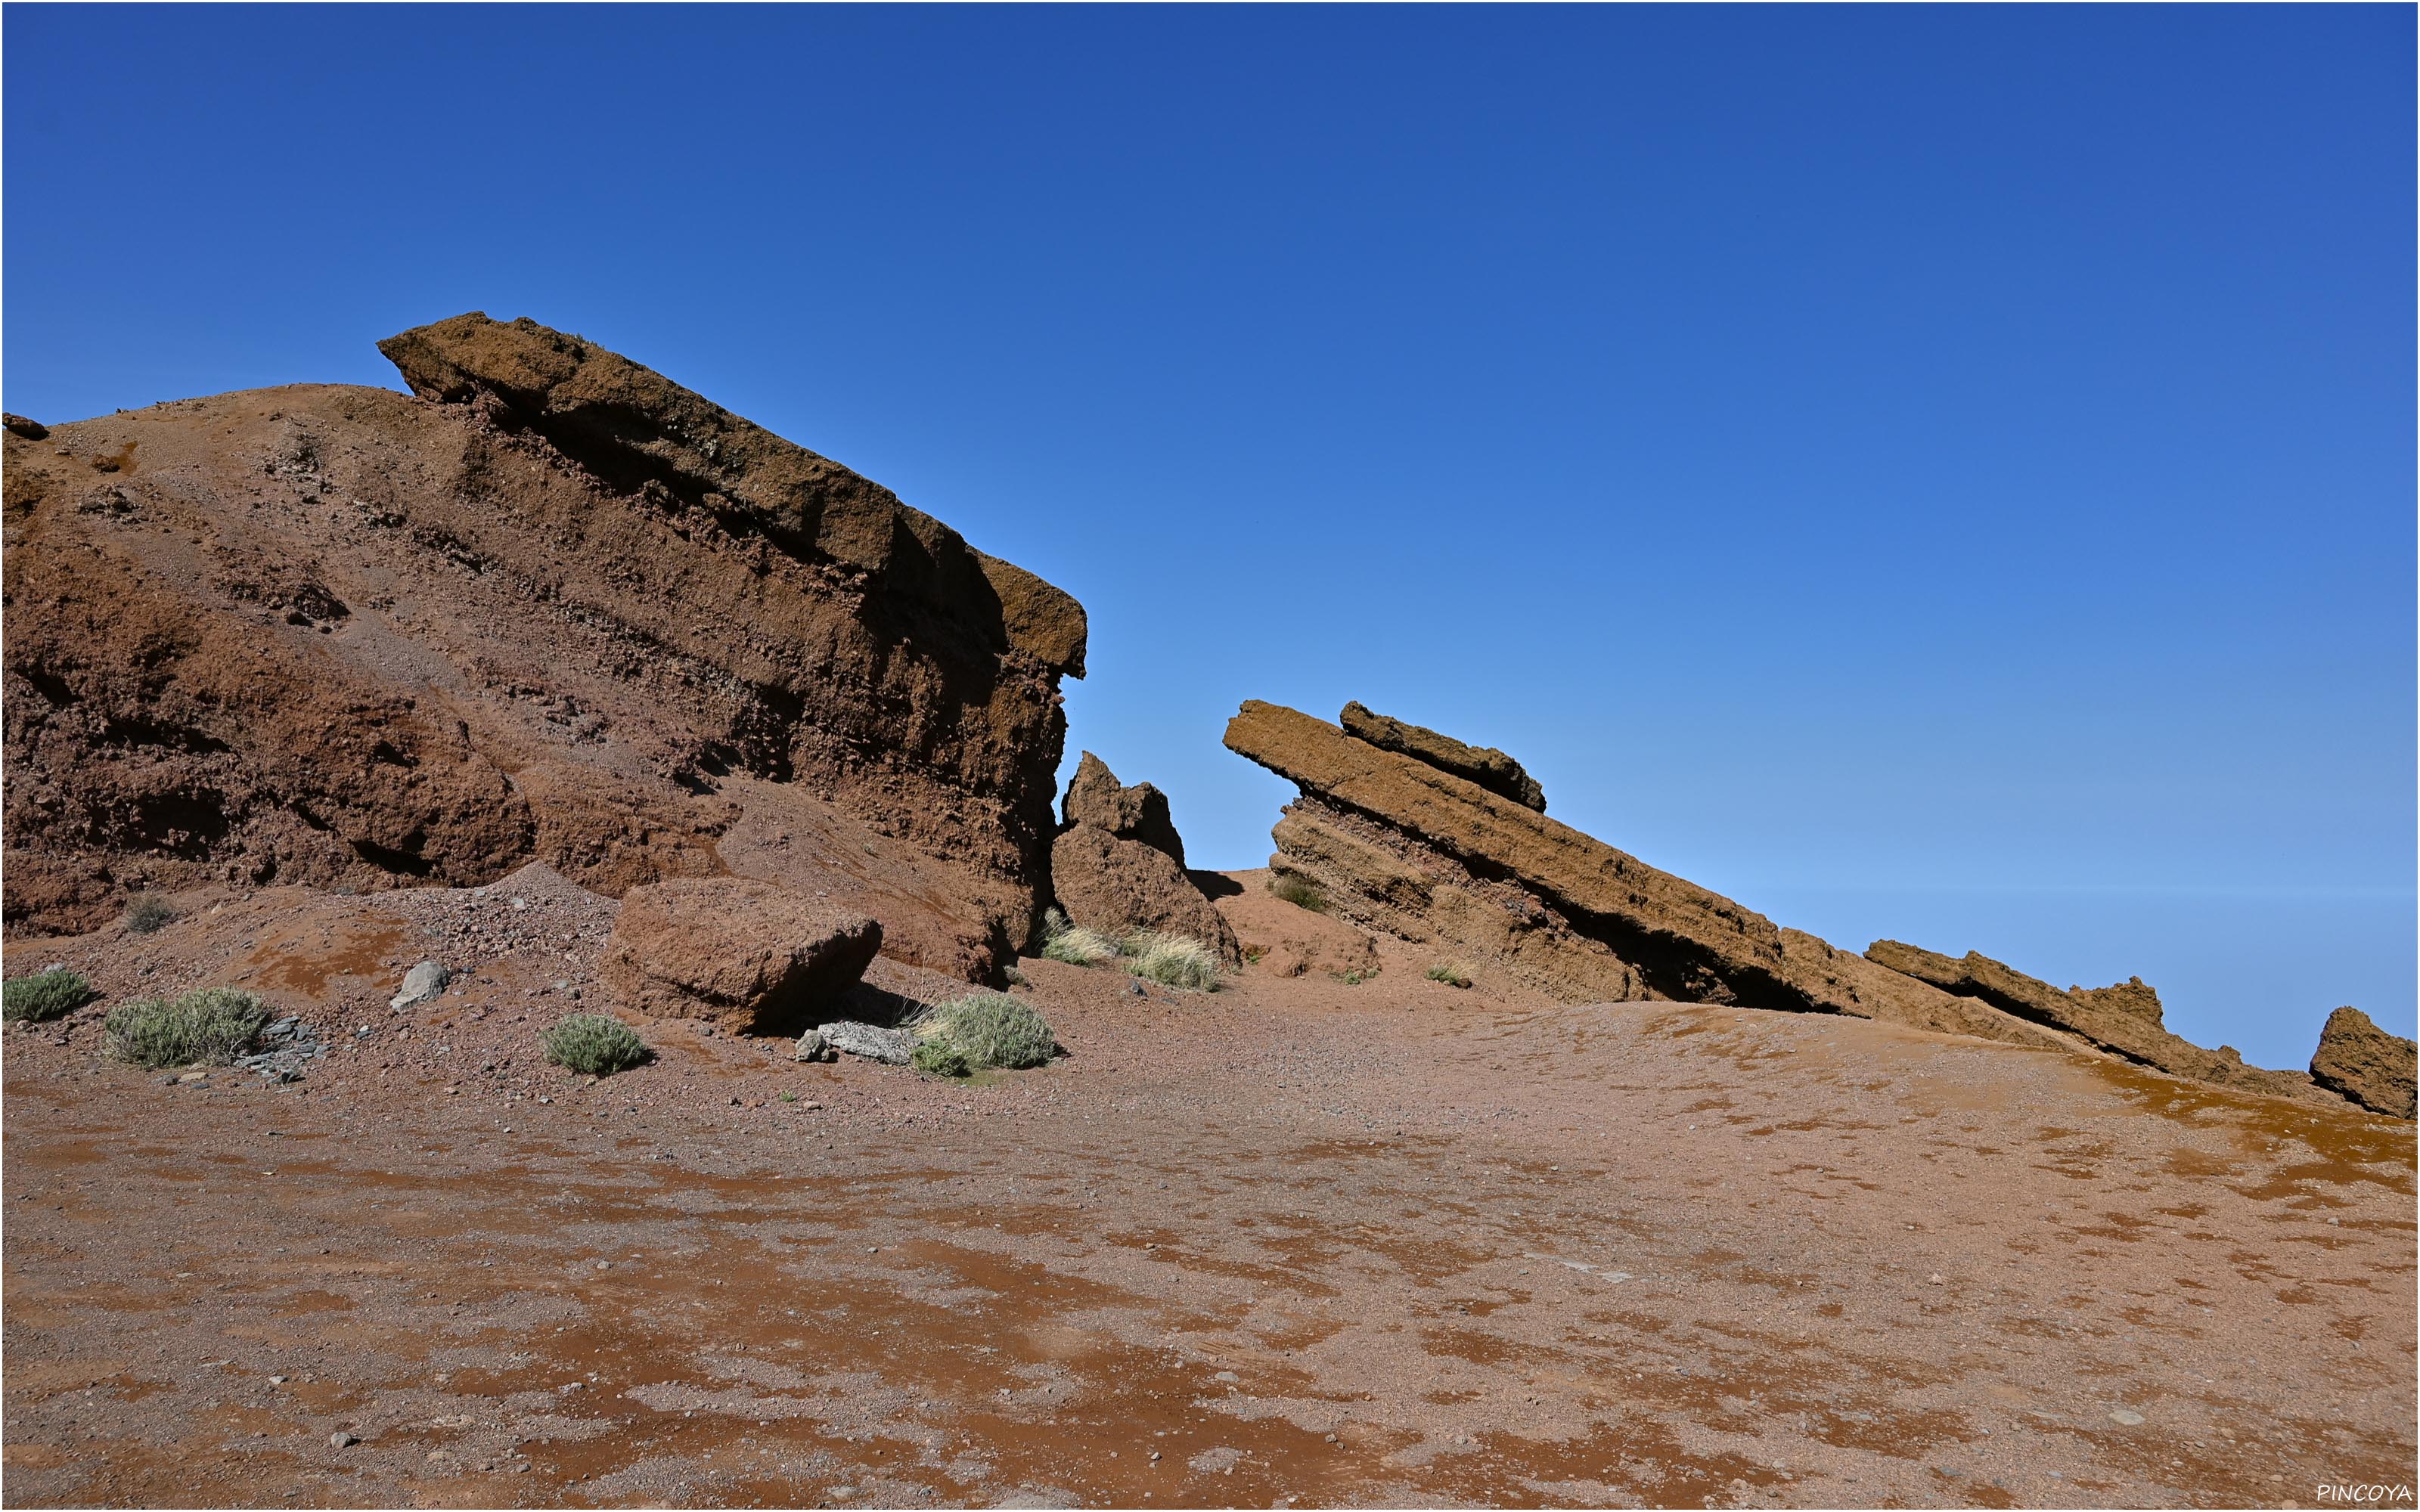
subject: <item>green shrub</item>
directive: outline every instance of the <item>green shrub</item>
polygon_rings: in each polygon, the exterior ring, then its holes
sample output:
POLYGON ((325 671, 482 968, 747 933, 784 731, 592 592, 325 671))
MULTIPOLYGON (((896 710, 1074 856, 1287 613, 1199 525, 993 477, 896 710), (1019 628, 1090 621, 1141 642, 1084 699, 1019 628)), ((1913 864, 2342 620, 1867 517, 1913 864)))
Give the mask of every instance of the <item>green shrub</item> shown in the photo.
POLYGON ((1374 969, 1366 971, 1358 969, 1354 969, 1339 974, 1331 974, 1339 980, 1347 985, 1359 985, 1377 977, 1378 971, 1374 969))
POLYGON ((1329 905, 1326 896, 1319 887, 1304 878, 1288 873, 1272 876, 1269 886, 1270 892, 1280 900, 1313 912, 1325 913, 1329 905))
POLYGON ((1086 968, 1115 958, 1120 953, 1117 944, 1103 934, 1073 924, 1056 907, 1046 912, 1044 957, 1086 968))
POLYGON ((1175 987, 1214 991, 1222 966, 1216 953, 1197 940, 1181 934, 1154 933, 1135 934, 1123 943, 1126 969, 1131 975, 1175 987))
POLYGON ((1044 1019, 1026 1001, 1001 994, 977 994, 946 1002, 925 1011, 913 1026, 921 1041, 913 1054, 917 1068, 941 1074, 963 1075, 983 1069, 1020 1069, 1046 1063, 1057 1048, 1054 1033, 1044 1019), (940 1069, 943 1055, 954 1056, 965 1069, 954 1072, 940 1069), (927 1064, 926 1052, 933 1052, 934 1064, 927 1064))
POLYGON ((152 1069, 191 1064, 225 1065, 254 1049, 260 1032, 274 1015, 255 994, 232 988, 213 987, 191 990, 173 999, 145 998, 129 1001, 111 1011, 102 1023, 106 1048, 113 1057, 152 1069))
POLYGON ((1430 967, 1425 974, 1428 980, 1440 982, 1463 989, 1468 989, 1473 983, 1471 968, 1457 963, 1453 964, 1440 964, 1430 967))
POLYGON ((86 980, 77 973, 60 968, 9 979, 0 990, 0 1017, 8 1021, 44 1022, 66 1015, 96 995, 86 980))
POLYGON ((651 1054, 636 1032, 616 1019, 597 1014, 573 1014, 563 1019, 543 1033, 542 1040, 549 1061, 582 1073, 604 1076, 642 1064, 651 1054))
POLYGON ((127 932, 137 934, 148 934, 156 932, 179 917, 176 909, 164 899, 155 894, 145 893, 134 896, 129 903, 123 914, 123 923, 127 932))
POLYGON ((975 1069, 964 1052, 941 1040, 929 1040, 919 1042, 911 1051, 910 1061, 915 1069, 929 1074, 952 1078, 961 1078, 971 1074, 975 1069))

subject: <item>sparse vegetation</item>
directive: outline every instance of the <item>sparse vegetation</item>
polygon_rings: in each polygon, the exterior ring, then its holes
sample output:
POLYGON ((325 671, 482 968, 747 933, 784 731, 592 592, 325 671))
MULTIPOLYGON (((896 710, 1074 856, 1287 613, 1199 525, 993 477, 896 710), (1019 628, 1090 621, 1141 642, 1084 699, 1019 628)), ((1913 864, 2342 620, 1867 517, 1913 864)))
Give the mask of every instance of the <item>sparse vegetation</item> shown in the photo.
POLYGON ((1334 974, 1337 980, 1349 986, 1359 985, 1375 978, 1380 973, 1375 969, 1366 970, 1353 969, 1340 974, 1334 974))
POLYGON ((1147 933, 1129 936, 1123 944, 1126 970, 1134 976, 1173 987, 1214 991, 1222 966, 1216 953, 1200 942, 1186 935, 1164 933, 1147 933))
POLYGON ((1471 968, 1459 963, 1433 964, 1425 974, 1428 980, 1447 984, 1461 989, 1467 989, 1473 985, 1471 968))
POLYGON ((639 1036, 620 1021, 601 1014, 575 1014, 564 1018, 541 1036, 550 1061, 585 1074, 605 1076, 644 1063, 651 1054, 639 1036))
POLYGON ((780 1100, 786 1103, 794 1103, 799 1100, 798 1094, 795 1090, 785 1089, 780 1093, 780 1100))
POLYGON ((1307 879, 1288 873, 1272 876, 1269 886, 1270 892, 1280 900, 1313 912, 1326 913, 1329 903, 1324 891, 1307 879))
POLYGON ((36 973, 8 980, 0 991, 0 1017, 11 1022, 44 1022, 64 1016, 96 995, 86 980, 73 971, 61 969, 36 973))
POLYGON ((1024 1000, 1000 994, 977 994, 936 1005, 920 1016, 913 1026, 920 1041, 911 1057, 917 1068, 936 1074, 961 1076, 985 1069, 1018 1069, 1044 1064, 1057 1049, 1056 1038, 1046 1021, 1024 1000))
POLYGON ((1120 952, 1116 942, 1099 933, 1075 925, 1059 909, 1051 908, 1045 915, 1045 940, 1043 953, 1046 958, 1078 966, 1090 967, 1116 958, 1120 952))
POLYGON ((114 1008, 102 1023, 106 1046, 110 1056, 135 1065, 155 1068, 193 1064, 225 1065, 255 1048, 261 1030, 274 1015, 256 994, 233 988, 214 987, 191 990, 173 999, 141 997, 114 1008))
POLYGON ((130 933, 150 934, 180 917, 173 905, 157 894, 141 893, 130 900, 122 917, 123 925, 130 933))

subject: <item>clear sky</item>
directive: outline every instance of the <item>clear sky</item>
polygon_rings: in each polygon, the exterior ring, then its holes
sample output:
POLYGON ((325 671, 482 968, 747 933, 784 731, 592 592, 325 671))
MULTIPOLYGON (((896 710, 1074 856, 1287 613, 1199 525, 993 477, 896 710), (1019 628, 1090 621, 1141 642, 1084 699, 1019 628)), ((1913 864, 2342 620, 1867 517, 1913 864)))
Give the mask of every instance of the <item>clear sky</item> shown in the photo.
POLYGON ((2062 985, 2141 975, 2164 992, 2172 1026, 2273 1065, 2301 1065, 2329 1008, 2352 1001, 2404 1035, 2414 1026, 2414 12, 2407 7, 1015 9, 14 7, 5 10, 5 402, 41 420, 291 380, 395 384, 374 339, 471 308, 582 332, 879 481, 1089 607, 1093 676, 1070 688, 1071 743, 1165 789, 1202 863, 1259 865, 1287 786, 1220 748, 1222 721, 1249 696, 1333 715, 1348 697, 1517 754, 1543 779, 1554 814, 1661 866, 1857 949, 1879 934, 1998 956, 2062 985))

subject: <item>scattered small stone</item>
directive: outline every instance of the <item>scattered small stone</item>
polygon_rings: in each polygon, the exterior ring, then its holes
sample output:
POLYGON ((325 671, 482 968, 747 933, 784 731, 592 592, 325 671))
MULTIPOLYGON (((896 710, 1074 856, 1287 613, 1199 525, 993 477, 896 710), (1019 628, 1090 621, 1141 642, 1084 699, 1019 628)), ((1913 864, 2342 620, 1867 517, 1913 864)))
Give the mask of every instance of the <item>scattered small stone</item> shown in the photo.
POLYGON ((329 1441, 332 1446, 340 1449, 353 1445, 361 1442, 357 1436, 346 1431, 339 1430, 331 1434, 329 1441))
POLYGON ((2113 1411, 2108 1414, 2111 1420, 2122 1426, 2131 1427, 2142 1425, 2146 1420, 2142 1414, 2130 1409, 2120 1408, 2113 1411))
POLYGON ((413 965, 405 975, 399 991, 390 1001, 391 1010, 399 1011, 434 1000, 442 994, 455 976, 450 968, 435 961, 425 960, 413 965))

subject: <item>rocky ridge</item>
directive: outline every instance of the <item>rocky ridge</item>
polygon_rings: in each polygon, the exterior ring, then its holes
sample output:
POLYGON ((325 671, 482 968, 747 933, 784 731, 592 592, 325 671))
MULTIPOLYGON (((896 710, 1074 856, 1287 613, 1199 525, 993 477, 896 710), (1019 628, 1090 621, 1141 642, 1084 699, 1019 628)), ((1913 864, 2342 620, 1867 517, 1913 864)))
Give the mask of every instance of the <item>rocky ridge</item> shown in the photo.
POLYGON ((2411 1042, 2347 1023, 2321 1057, 2339 1069, 2324 1078, 2247 1066, 2230 1046, 2207 1051, 2165 1030, 2157 994, 2137 979, 2107 988, 2061 991, 1978 954, 1957 960, 1885 940, 1860 955, 1792 929, 1562 825, 1503 791, 1502 764, 1491 788, 1463 744, 1348 704, 1340 726, 1265 702, 1248 701, 1227 728, 1226 745, 1300 788, 1274 828, 1273 879, 1314 890, 1320 903, 1342 918, 1482 963, 1567 1002, 1663 998, 1856 1016, 2014 1043, 2106 1053, 2177 1075, 2262 1094, 2336 1103, 2341 1094, 2375 1110, 2412 1116, 2392 1068, 2410 1065, 2411 1042))

